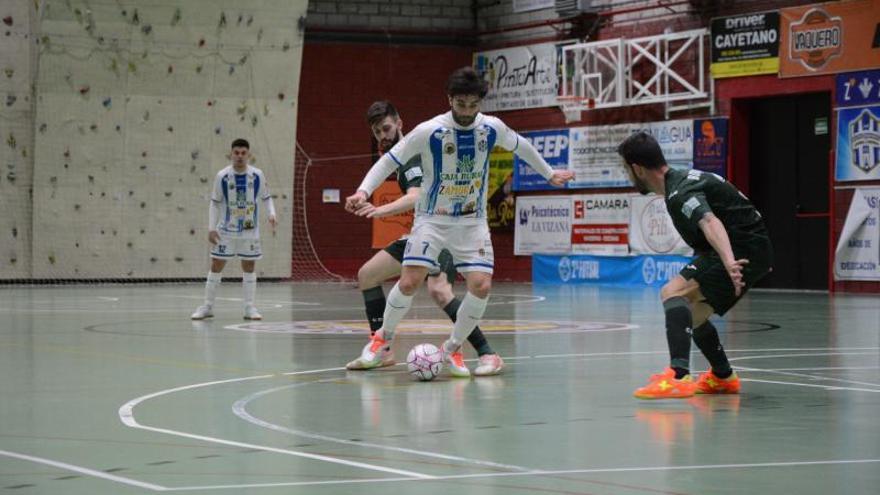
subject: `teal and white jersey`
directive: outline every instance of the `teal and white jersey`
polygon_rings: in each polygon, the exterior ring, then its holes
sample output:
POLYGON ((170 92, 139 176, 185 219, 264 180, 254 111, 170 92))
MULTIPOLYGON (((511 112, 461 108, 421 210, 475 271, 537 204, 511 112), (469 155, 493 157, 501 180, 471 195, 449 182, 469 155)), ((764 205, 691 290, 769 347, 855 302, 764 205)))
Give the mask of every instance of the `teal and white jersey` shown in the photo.
POLYGON ((422 123, 402 139, 386 154, 401 168, 413 158, 420 155, 423 173, 420 196, 415 209, 415 217, 434 222, 453 224, 476 224, 486 222, 487 185, 489 170, 489 154, 495 145, 515 152, 522 139, 499 119, 488 115, 478 114, 473 124, 467 127, 458 126, 453 119, 450 111, 422 123))
POLYGON ((248 165, 244 173, 236 173, 231 164, 220 171, 215 178, 211 201, 220 207, 219 216, 215 227, 222 235, 246 238, 259 239, 259 200, 265 203, 268 209, 267 213, 274 214, 272 201, 263 172, 259 169, 248 165))

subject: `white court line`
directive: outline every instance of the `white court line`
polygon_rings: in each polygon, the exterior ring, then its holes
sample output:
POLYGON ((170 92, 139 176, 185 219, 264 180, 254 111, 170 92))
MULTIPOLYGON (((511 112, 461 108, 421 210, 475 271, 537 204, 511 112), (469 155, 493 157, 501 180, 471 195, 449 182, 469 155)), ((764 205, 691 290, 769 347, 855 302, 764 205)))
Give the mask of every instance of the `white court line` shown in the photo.
POLYGON ((773 371, 841 371, 864 370, 875 370, 880 369, 880 366, 851 366, 847 367, 814 367, 792 368, 774 368, 773 371))
MULTIPOLYGON (((269 378, 276 375, 261 375, 248 377, 201 383, 169 389, 147 395, 131 400, 119 408, 119 419, 128 427, 220 444, 254 449, 317 460, 388 473, 427 479, 433 476, 415 472, 390 468, 364 463, 304 452, 228 440, 200 435, 174 430, 143 425, 135 420, 133 412, 134 407, 146 400, 180 391, 195 389, 214 385, 269 378)), ((339 371, 345 368, 330 368, 326 369, 284 373, 284 375, 313 374, 331 371, 339 371)))
POLYGON ((99 478, 124 484, 156 491, 167 491, 167 487, 139 481, 115 475, 108 473, 45 458, 28 455, 4 450, 0 450, 0 455, 46 465, 81 474, 99 478))
POLYGON ((755 372, 761 372, 774 373, 788 376, 792 376, 802 378, 808 378, 820 381, 826 380, 857 385, 862 385, 876 387, 880 387, 880 384, 840 378, 830 377, 819 375, 814 375, 803 373, 797 373, 789 371, 777 369, 770 369, 746 367, 738 367, 739 370, 755 372))
POLYGON ((528 472, 534 471, 534 469, 520 466, 497 463, 489 461, 468 458, 440 453, 361 441, 353 441, 305 431, 288 428, 255 417, 247 411, 247 405, 254 400, 269 394, 282 390, 306 385, 331 381, 332 380, 320 380, 312 382, 299 384, 287 385, 257 392, 240 399, 233 404, 232 411, 239 417, 253 424, 276 431, 296 436, 329 442, 381 450, 385 450, 404 453, 411 455, 428 457, 464 463, 479 466, 483 466, 508 470, 528 472))
MULTIPOLYGON (((880 459, 844 459, 840 460, 798 461, 755 463, 672 466, 662 466, 607 468, 557 470, 542 470, 531 472, 488 473, 444 476, 438 476, 428 481, 443 481, 463 479, 473 479, 507 477, 540 476, 579 474, 619 473, 636 472, 659 472, 701 470, 726 469, 767 468, 863 464, 880 463, 880 459)), ((233 489, 305 486, 338 485, 363 483, 422 482, 426 480, 416 480, 404 478, 379 478, 371 479, 337 480, 277 483, 199 486, 168 488, 168 491, 187 491, 217 489, 233 489)))
POLYGON ((867 392, 880 393, 880 389, 869 389, 853 387, 848 387, 827 385, 811 384, 796 382, 790 382, 766 380, 746 378, 740 378, 741 381, 783 385, 807 387, 816 388, 820 388, 828 390, 841 390, 854 391, 867 392))
MULTIPOLYGON (((433 476, 350 462, 339 459, 293 451, 249 444, 141 425, 134 420, 133 408, 141 402, 178 391, 189 390, 213 385, 268 378, 277 375, 262 375, 256 376, 201 383, 161 391, 134 399, 123 405, 119 410, 119 416, 123 423, 130 427, 212 442, 258 449, 290 455, 296 455, 363 467, 368 469, 375 468, 413 477, 407 478, 389 478, 354 480, 343 480, 244 485, 219 485, 215 486, 166 488, 175 491, 206 489, 289 486, 362 483, 390 481, 412 481, 416 479, 435 479, 439 480, 478 477, 489 477, 503 475, 531 475, 577 473, 662 470, 693 469, 788 466, 797 465, 879 462, 880 459, 841 461, 809 461, 790 463, 774 463, 731 465, 687 466, 682 467, 664 466, 649 468, 618 468, 563 471, 533 471, 450 476, 433 476)), ((504 359, 534 359, 561 357, 613 356, 643 354, 666 354, 666 351, 631 351, 621 352, 528 356, 515 356, 504 359)), ((880 348, 876 347, 860 347, 838 348, 823 347, 817 348, 728 349, 728 352, 772 352, 795 351, 859 350, 876 350, 880 348)), ((775 384, 813 387, 834 390, 846 390, 876 392, 880 390, 861 389, 850 387, 835 387, 787 382, 776 382, 764 380, 742 379, 746 381, 752 381, 775 384)), ((341 367, 282 373, 287 376, 322 373, 332 371, 342 371, 341 367)), ((792 354, 773 356, 780 357, 813 356, 821 354, 792 354)))

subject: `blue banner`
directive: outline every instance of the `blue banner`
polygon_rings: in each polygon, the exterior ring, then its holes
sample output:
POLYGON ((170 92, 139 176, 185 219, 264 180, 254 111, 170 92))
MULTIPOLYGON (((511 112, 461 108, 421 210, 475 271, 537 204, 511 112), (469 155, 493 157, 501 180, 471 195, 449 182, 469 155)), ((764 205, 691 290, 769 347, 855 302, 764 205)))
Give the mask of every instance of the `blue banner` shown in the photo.
MULTIPOLYGON (((529 140, 549 165, 555 169, 568 169, 569 161, 570 138, 568 129, 555 129, 551 130, 531 131, 520 133, 520 135, 529 140)), ((514 191, 546 190, 559 189, 550 185, 545 178, 533 170, 533 169, 516 154, 514 161, 514 176, 513 187, 514 191)))
POLYGON ((564 284, 607 284, 631 286, 649 286, 660 287, 676 276, 693 259, 689 257, 666 255, 620 256, 568 255, 564 256, 535 254, 532 258, 533 283, 564 284))
POLYGON ((856 106, 874 104, 880 103, 880 70, 871 70, 838 74, 836 77, 836 106, 843 107, 856 106))
POLYGON ((838 117, 835 177, 836 181, 855 181, 880 180, 880 106, 858 107, 838 110, 838 117))
POLYGON ((728 118, 713 118, 711 119, 694 119, 694 147, 693 156, 694 168, 703 171, 714 173, 726 179, 728 147, 728 118))

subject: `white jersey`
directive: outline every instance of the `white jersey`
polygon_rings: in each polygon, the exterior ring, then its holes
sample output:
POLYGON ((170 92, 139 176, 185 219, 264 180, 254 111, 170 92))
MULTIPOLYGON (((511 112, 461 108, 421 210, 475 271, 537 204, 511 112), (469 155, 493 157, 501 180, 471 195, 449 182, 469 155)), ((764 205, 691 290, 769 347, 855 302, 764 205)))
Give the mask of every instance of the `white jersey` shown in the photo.
POLYGON ((266 204, 269 214, 273 214, 274 210, 264 174, 260 169, 248 165, 244 173, 236 173, 233 166, 229 165, 220 171, 215 178, 211 201, 220 207, 217 222, 212 228, 217 230, 224 236, 259 239, 259 210, 258 199, 266 204))
POLYGON ((515 152, 521 140, 519 135, 510 129, 498 118, 478 113, 473 124, 465 128, 455 123, 450 111, 422 123, 397 143, 387 154, 401 167, 415 156, 420 155, 424 175, 422 180, 420 196, 415 208, 416 219, 440 223, 473 224, 486 222, 487 185, 489 170, 489 154, 495 145, 515 152))

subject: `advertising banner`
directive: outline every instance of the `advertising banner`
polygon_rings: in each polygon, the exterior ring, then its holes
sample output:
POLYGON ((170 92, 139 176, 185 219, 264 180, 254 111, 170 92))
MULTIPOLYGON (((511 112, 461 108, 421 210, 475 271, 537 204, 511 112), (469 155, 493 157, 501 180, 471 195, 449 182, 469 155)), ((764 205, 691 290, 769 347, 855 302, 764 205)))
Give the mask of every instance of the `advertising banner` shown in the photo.
POLYGON ((869 107, 855 107, 838 110, 837 121, 837 132, 835 176, 837 181, 857 181, 876 180, 880 179, 880 105, 869 107))
MULTIPOLYGON (((836 77, 836 104, 838 107, 859 106, 873 104, 880 104, 880 70, 873 70, 839 74, 836 77)), ((880 25, 878 25, 878 36, 880 36, 880 25)))
MULTIPOLYGON (((565 170, 569 168, 570 144, 569 129, 550 129, 552 130, 528 131, 519 134, 531 143, 551 167, 565 170)), ((515 155, 514 164, 514 190, 519 191, 558 189, 549 184, 546 179, 536 172, 524 161, 515 155)))
POLYGON ((610 255, 625 255, 629 253, 629 235, 630 201, 631 194, 598 194, 596 195, 579 195, 572 198, 573 211, 571 237, 571 252, 610 255))
POLYGON ((876 68, 880 57, 880 34, 877 29, 880 22, 880 0, 852 0, 843 2, 833 2, 780 9, 781 20, 780 35, 780 77, 807 76, 876 68))
POLYGON ((779 70, 779 28, 780 20, 778 12, 760 12, 755 13, 711 19, 711 73, 714 78, 719 78, 768 74, 776 74, 779 70))
POLYGON ((496 146, 490 153, 489 160, 490 167, 489 172, 487 210, 488 223, 491 229, 508 231, 513 230, 515 215, 515 200, 513 195, 514 157, 513 153, 496 146))
POLYGON ((629 228, 630 246, 632 254, 677 254, 691 256, 692 250, 683 240, 675 229, 666 207, 664 197, 656 195, 633 195, 631 199, 631 212, 629 228))
POLYGON ((571 249, 571 196, 544 196, 530 197, 517 197, 516 206, 516 224, 514 236, 514 255, 529 255, 535 253, 568 253, 571 249))
POLYGON ((631 186, 628 176, 617 153, 617 147, 632 131, 629 124, 622 125, 570 128, 571 144, 571 157, 569 169, 575 173, 575 180, 569 183, 569 188, 590 188, 627 187, 631 186))
POLYGON ((695 119, 693 125, 694 131, 693 168, 703 171, 714 173, 723 178, 727 178, 728 138, 728 118, 712 118, 710 119, 695 119))
POLYGON ((607 284, 631 286, 647 286, 660 287, 672 279, 691 261, 691 257, 646 255, 642 256, 546 255, 535 255, 532 259, 533 282, 551 284, 607 284))
POLYGON ((496 50, 473 53, 473 67, 489 85, 488 93, 482 102, 482 111, 489 113, 498 111, 555 106, 559 81, 557 46, 554 42, 533 45, 513 47, 496 50))
POLYGON ((837 245, 835 253, 834 268, 835 280, 880 280, 880 226, 878 222, 880 215, 880 188, 857 188, 854 193, 842 232, 837 245))

